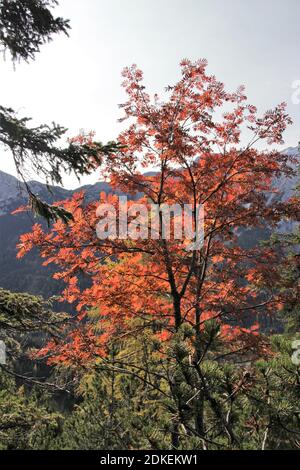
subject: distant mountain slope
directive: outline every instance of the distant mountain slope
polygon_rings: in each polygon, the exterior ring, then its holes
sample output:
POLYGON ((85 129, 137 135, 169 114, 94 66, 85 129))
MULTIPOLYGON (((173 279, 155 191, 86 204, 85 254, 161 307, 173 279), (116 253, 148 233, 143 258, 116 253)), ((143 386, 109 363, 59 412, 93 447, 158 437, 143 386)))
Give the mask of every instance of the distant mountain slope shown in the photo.
MULTIPOLYGON (((23 184, 12 176, 0 171, 0 287, 16 291, 42 295, 46 298, 59 293, 63 287, 61 283, 52 279, 53 267, 43 267, 40 259, 37 253, 31 253, 21 260, 16 260, 16 245, 21 234, 29 231, 35 220, 30 214, 11 215, 11 212, 21 205, 27 203, 27 195, 23 184)), ((112 193, 110 185, 104 181, 91 185, 83 186, 75 190, 69 190, 59 187, 51 187, 51 194, 43 183, 36 182, 29 182, 32 189, 43 199, 49 202, 66 199, 70 197, 76 192, 84 190, 87 200, 97 200, 101 191, 112 193)), ((281 200, 285 200, 291 196, 300 180, 298 175, 293 179, 281 178, 274 182, 274 186, 279 190, 278 194, 270 195, 270 199, 274 197, 281 200)), ((244 230, 241 236, 243 246, 253 246, 258 240, 268 237, 268 231, 262 229, 254 232, 244 230)), ((281 230, 287 232, 292 230, 292 225, 282 221, 281 230)), ((289 148, 284 152, 293 155, 299 155, 298 148, 289 148)))
MULTIPOLYGON (((14 177, 5 173, 0 171, 0 287, 20 292, 28 292, 37 295, 42 295, 46 298, 58 294, 63 289, 63 284, 51 278, 54 271, 52 266, 44 267, 37 252, 33 252, 20 260, 16 260, 16 245, 21 234, 30 231, 31 227, 36 221, 32 215, 28 213, 13 215, 10 213, 20 206, 27 203, 28 198, 23 184, 14 177)), ((30 182, 30 186, 44 201, 51 202, 69 198, 76 192, 80 190, 85 191, 87 200, 97 200, 101 191, 110 192, 112 191, 108 183, 98 183, 91 185, 84 186, 75 190, 69 190, 59 187, 51 187, 51 193, 44 184, 37 182, 30 182)))

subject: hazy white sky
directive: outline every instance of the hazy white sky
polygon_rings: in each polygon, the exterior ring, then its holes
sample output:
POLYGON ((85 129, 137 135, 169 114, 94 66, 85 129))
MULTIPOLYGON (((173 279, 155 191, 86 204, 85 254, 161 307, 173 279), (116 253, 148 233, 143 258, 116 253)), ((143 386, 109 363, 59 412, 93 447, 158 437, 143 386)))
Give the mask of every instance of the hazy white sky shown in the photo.
MULTIPOLYGON (((98 139, 104 141, 116 138, 120 129, 118 104, 124 101, 120 74, 123 67, 135 63, 144 71, 146 84, 152 92, 161 92, 167 84, 172 84, 179 76, 178 64, 182 58, 206 58, 209 63, 209 72, 213 73, 231 89, 245 83, 248 99, 262 111, 286 100, 295 124, 286 132, 286 146, 296 146, 300 138, 300 106, 292 103, 292 83, 300 78, 300 25, 300 0, 182 0, 61 0, 56 13, 70 19, 72 28, 69 39, 58 35, 50 44, 43 47, 35 62, 17 65, 15 70, 10 62, 0 58, 0 103, 18 110, 21 115, 32 116, 35 123, 55 121, 69 128, 69 135, 77 134, 79 129, 96 130, 98 139)), ((9 154, 1 151, 0 170, 15 173, 9 154)), ((66 187, 78 186, 77 180, 73 177, 65 177, 66 187)), ((97 181, 97 175, 82 179, 84 183, 97 181)))

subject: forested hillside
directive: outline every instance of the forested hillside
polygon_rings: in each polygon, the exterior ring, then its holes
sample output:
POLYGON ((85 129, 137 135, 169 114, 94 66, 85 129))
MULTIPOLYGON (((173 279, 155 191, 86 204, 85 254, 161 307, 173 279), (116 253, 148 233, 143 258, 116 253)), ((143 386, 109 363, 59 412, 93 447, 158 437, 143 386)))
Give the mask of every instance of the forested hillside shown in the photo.
MULTIPOLYGON (((27 292, 47 298, 60 293, 63 287, 62 283, 53 279, 54 269, 50 266, 43 266, 40 258, 37 253, 33 252, 23 259, 16 259, 17 250, 16 246, 21 235, 29 231, 34 223, 40 222, 45 226, 46 222, 40 218, 36 219, 30 211, 26 213, 12 214, 17 208, 28 203, 28 196, 24 184, 12 176, 0 171, 0 263, 1 267, 0 274, 0 287, 20 292, 27 292)), ((69 199, 73 194, 84 191, 86 203, 99 199, 100 194, 103 190, 106 194, 122 194, 117 190, 113 190, 108 183, 100 182, 93 185, 79 187, 74 190, 68 190, 57 186, 51 187, 50 192, 44 184, 30 182, 30 185, 41 198, 49 203, 69 199)), ((292 196, 299 181, 299 176, 288 178, 275 179, 273 185, 279 191, 269 197, 273 199, 283 201, 292 196)), ((240 244, 245 247, 254 246, 271 235, 271 231, 267 227, 259 229, 242 229, 240 236, 240 244)), ((293 225, 283 219, 279 230, 288 233, 292 229, 293 225)), ((289 155, 298 155, 298 148, 290 148, 285 151, 289 155)))
MULTIPOLYGON (((21 234, 28 232, 34 223, 40 222, 46 227, 46 222, 41 218, 35 218, 30 211, 13 215, 12 213, 21 206, 28 204, 28 195, 23 183, 12 176, 0 171, 0 283, 0 287, 18 292, 26 292, 37 295, 41 295, 45 298, 59 294, 63 287, 62 283, 51 278, 54 272, 54 268, 42 266, 42 262, 37 253, 32 253, 25 259, 17 260, 17 245, 21 234)), ((39 196, 43 200, 49 203, 56 201, 65 200, 77 192, 84 191, 87 202, 98 198, 101 191, 111 192, 110 186, 106 183, 95 183, 95 185, 85 186, 72 191, 59 187, 50 187, 50 192, 44 183, 30 182, 30 185, 39 196)))

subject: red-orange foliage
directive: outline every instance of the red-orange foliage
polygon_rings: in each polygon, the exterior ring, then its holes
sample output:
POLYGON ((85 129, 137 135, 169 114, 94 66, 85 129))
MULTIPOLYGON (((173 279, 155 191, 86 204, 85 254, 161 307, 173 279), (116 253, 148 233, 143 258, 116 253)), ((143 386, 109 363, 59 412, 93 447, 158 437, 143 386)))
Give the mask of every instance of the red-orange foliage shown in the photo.
MULTIPOLYGON (((142 86, 142 72, 133 66, 124 70, 124 86, 129 100, 121 106, 130 123, 118 140, 125 147, 113 155, 103 157, 101 173, 109 178, 114 188, 134 195, 145 203, 168 204, 176 203, 205 204, 205 236, 203 249, 191 252, 185 250, 186 240, 99 240, 96 235, 96 211, 99 201, 85 205, 83 192, 76 195, 70 200, 60 203, 73 214, 75 220, 66 225, 60 221, 54 224, 50 232, 44 232, 37 223, 31 233, 22 236, 19 246, 20 257, 34 246, 38 247, 46 263, 57 264, 57 276, 67 283, 62 297, 69 302, 76 302, 80 316, 78 331, 81 339, 75 341, 76 329, 68 345, 50 344, 57 361, 69 361, 74 355, 73 343, 78 344, 75 356, 80 356, 81 350, 85 361, 100 352, 98 345, 93 348, 84 347, 84 336, 89 344, 93 343, 85 325, 86 336, 82 334, 81 321, 87 309, 97 309, 100 324, 105 324, 105 336, 98 339, 103 347, 107 338, 120 328, 129 328, 130 319, 139 317, 145 326, 159 320, 161 327, 160 340, 167 340, 185 321, 192 325, 200 342, 203 323, 212 317, 221 323, 224 339, 246 342, 249 337, 251 345, 257 334, 257 324, 248 330, 235 325, 247 315, 258 312, 271 313, 277 308, 278 298, 273 289, 276 272, 277 255, 275 250, 265 247, 242 249, 238 243, 238 231, 267 225, 274 227, 291 208, 289 204, 266 203, 266 196, 271 190, 271 182, 274 177, 292 174, 288 158, 277 151, 259 151, 253 146, 261 140, 271 144, 282 144, 282 133, 290 122, 283 103, 259 118, 255 106, 247 104, 243 87, 234 93, 228 93, 221 82, 206 73, 206 62, 202 60, 195 63, 185 60, 181 64, 182 78, 173 86, 168 87, 169 99, 163 103, 156 95, 151 99, 142 86), (82 274, 89 275, 91 286, 82 290, 77 277, 82 274), (242 132, 246 128, 251 140, 241 148, 242 132), (151 175, 144 173, 151 170, 151 175)), ((110 203, 117 204, 116 196, 110 196, 110 203)))

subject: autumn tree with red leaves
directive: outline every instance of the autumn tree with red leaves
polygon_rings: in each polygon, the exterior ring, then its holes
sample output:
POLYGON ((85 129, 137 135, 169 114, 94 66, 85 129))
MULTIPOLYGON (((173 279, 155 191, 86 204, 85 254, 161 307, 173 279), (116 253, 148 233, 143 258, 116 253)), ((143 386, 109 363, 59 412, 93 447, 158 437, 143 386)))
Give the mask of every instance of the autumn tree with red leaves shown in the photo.
MULTIPOLYGON (((238 241, 243 230, 268 227, 274 230, 283 217, 295 217, 296 207, 294 202, 281 203, 269 198, 274 178, 293 175, 292 162, 289 157, 276 150, 261 151, 256 147, 259 142, 270 145, 283 143, 282 134, 291 121, 285 110, 285 104, 281 104, 259 117, 255 106, 248 105, 243 86, 233 93, 226 91, 224 85, 206 72, 206 61, 202 60, 193 63, 185 59, 181 64, 181 78, 175 85, 166 87, 168 99, 164 102, 155 94, 153 98, 145 91, 142 72, 135 66, 123 70, 124 86, 128 99, 121 107, 125 114, 121 121, 128 120, 128 128, 117 137, 122 148, 113 153, 99 156, 100 174, 108 179, 114 189, 130 195, 131 220, 138 219, 134 204, 157 205, 192 204, 194 218, 198 204, 203 205, 205 214, 204 243, 201 249, 190 251, 186 249, 189 239, 163 238, 161 214, 158 239, 99 239, 95 231, 99 218, 96 213, 101 202, 114 204, 118 215, 118 196, 99 195, 101 200, 86 204, 83 193, 76 194, 71 200, 58 203, 74 216, 68 224, 58 220, 47 233, 36 223, 31 233, 21 236, 19 247, 20 258, 34 247, 39 249, 45 264, 54 263, 57 267, 56 278, 63 279, 67 285, 61 298, 76 305, 78 313, 72 332, 63 342, 52 341, 39 355, 48 354, 50 363, 57 364, 83 365, 97 363, 106 357, 111 341, 124 336, 133 338, 150 330, 160 345, 162 357, 168 357, 168 364, 176 364, 187 371, 181 378, 190 388, 191 395, 184 408, 174 373, 164 375, 179 409, 172 433, 172 445, 178 447, 179 424, 185 425, 185 430, 208 441, 204 423, 203 402, 208 403, 230 443, 235 443, 236 436, 223 408, 210 392, 202 366, 206 359, 221 360, 220 346, 213 353, 212 346, 218 343, 231 355, 243 352, 258 357, 269 353, 268 342, 260 332, 258 318, 271 315, 280 308, 280 294, 274 288, 278 280, 277 266, 279 254, 277 248, 264 245, 244 249, 238 241), (193 405, 194 425, 190 427, 183 416, 193 405), (82 275, 90 280, 89 288, 81 288, 82 275), (85 317, 88 311, 93 311, 93 323, 85 317)), ((247 378, 241 380, 234 385, 247 388, 247 378)), ((143 365, 135 363, 135 373, 143 369, 143 365)))

